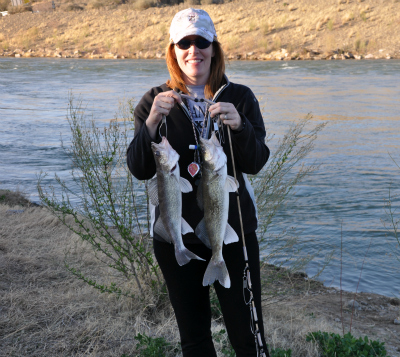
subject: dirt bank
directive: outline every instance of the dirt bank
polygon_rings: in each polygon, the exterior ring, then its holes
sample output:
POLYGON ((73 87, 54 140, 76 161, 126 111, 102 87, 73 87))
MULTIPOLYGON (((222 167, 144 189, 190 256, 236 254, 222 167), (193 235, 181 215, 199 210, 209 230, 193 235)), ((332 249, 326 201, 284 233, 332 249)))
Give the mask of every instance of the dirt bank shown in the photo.
POLYGON ((0 18, 0 56, 33 57, 122 58, 163 58, 168 38, 169 25, 173 16, 176 12, 189 6, 200 7, 209 12, 215 23, 219 39, 228 58, 233 59, 282 60, 289 59, 325 59, 400 58, 400 31, 396 31, 400 23, 400 0, 297 0, 285 2, 281 0, 267 1, 235 1, 224 4, 194 6, 187 3, 171 6, 149 8, 145 10, 137 10, 137 3, 116 5, 100 5, 96 6, 76 0, 69 0, 68 4, 56 2, 56 10, 44 9, 45 11, 20 13, 0 18))
MULTIPOLYGON (((156 306, 149 304, 145 310, 140 302, 101 293, 71 275, 64 266, 64 259, 98 282, 119 281, 115 271, 104 266, 93 256, 92 249, 83 243, 46 210, 40 207, 33 207, 20 195, 0 189, 0 338, 2 345, 0 356, 24 356, 31 355, 50 356, 95 355, 120 357, 123 353, 129 356, 137 354, 135 335, 141 333, 155 337, 162 337, 176 346, 179 339, 175 319, 167 298, 159 300, 156 306)), ((400 326, 393 323, 399 316, 399 300, 379 295, 366 293, 354 294, 323 286, 320 282, 308 280, 303 273, 290 274, 285 270, 266 264, 262 268, 263 286, 263 308, 266 336, 271 348, 291 348, 294 356, 318 356, 317 350, 304 338, 307 333, 320 330, 342 334, 342 325, 347 333, 352 325, 352 335, 364 336, 385 342, 388 354, 393 357, 400 356, 400 326), (347 303, 355 297, 358 305, 355 310, 347 303)), ((212 332, 221 338, 215 343, 220 357, 226 341, 219 333, 223 327, 220 317, 212 321, 212 332)))

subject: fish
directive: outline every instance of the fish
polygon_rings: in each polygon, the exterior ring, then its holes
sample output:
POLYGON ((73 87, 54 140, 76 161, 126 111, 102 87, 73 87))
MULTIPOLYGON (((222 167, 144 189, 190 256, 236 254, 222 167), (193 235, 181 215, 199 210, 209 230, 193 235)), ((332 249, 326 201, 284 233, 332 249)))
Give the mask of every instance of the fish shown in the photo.
POLYGON ((231 284, 229 274, 222 253, 222 249, 223 243, 227 244, 239 241, 237 234, 228 223, 229 203, 229 192, 234 192, 238 189, 238 184, 235 179, 227 174, 227 157, 214 132, 209 140, 200 137, 200 141, 202 160, 202 175, 199 184, 197 194, 198 207, 204 211, 204 218, 200 221, 195 230, 196 235, 206 246, 212 250, 212 256, 205 272, 203 279, 203 286, 212 285, 217 279, 223 287, 229 288, 231 284))
POLYGON ((154 225, 154 231, 166 241, 174 244, 175 254, 176 260, 181 267, 186 264, 192 259, 204 260, 186 248, 183 243, 182 236, 193 231, 192 227, 182 218, 182 196, 181 192, 185 193, 193 191, 192 186, 188 180, 180 177, 179 160, 179 155, 171 146, 166 137, 162 137, 161 143, 152 142, 151 147, 156 164, 156 175, 148 183, 148 190, 150 202, 155 206, 159 206, 160 215, 154 225))

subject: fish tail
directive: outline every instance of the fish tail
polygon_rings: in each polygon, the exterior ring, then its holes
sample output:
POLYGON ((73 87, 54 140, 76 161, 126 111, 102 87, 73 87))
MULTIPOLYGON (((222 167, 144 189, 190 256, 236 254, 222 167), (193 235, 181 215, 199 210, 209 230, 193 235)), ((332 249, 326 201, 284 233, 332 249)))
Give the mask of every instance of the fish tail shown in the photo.
POLYGON ((179 265, 182 266, 188 263, 191 259, 204 260, 186 248, 184 246, 183 249, 175 249, 175 253, 176 259, 179 265))
POLYGON ((211 259, 204 275, 203 282, 203 286, 211 285, 213 283, 217 280, 221 283, 220 284, 226 288, 230 288, 231 283, 228 271, 224 260, 216 261, 212 259, 211 259))

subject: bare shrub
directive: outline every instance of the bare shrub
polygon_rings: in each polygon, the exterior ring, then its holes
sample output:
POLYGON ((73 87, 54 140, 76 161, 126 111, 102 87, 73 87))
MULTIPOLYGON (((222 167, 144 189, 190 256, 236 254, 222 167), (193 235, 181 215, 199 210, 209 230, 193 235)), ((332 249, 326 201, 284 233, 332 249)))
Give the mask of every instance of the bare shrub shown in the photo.
MULTIPOLYGON (((93 247, 96 257, 108 266, 115 269, 116 275, 134 283, 143 299, 146 289, 151 288, 156 295, 162 283, 157 265, 153 256, 150 236, 149 211, 146 185, 134 179, 127 167, 125 160, 125 150, 129 143, 133 127, 132 113, 134 107, 124 107, 122 120, 112 120, 105 129, 98 128, 94 120, 88 120, 82 110, 80 101, 76 107, 71 96, 68 114, 68 120, 72 134, 71 146, 65 146, 62 142, 62 147, 71 159, 73 166, 71 173, 73 183, 69 186, 56 175, 55 179, 61 192, 61 197, 57 195, 53 187, 46 189, 43 184, 44 174, 39 175, 38 186, 39 196, 44 206, 72 231, 93 247), (75 224, 69 223, 71 218, 75 224)), ((121 295, 131 296, 132 292, 124 291, 115 283, 104 284, 89 278, 78 269, 67 265, 68 270, 80 279, 102 292, 114 293, 121 295)))
POLYGON ((133 5, 134 8, 138 10, 144 10, 153 7, 157 6, 157 4, 156 0, 136 0, 133 5))
POLYGON ((61 10, 69 12, 72 11, 80 11, 84 10, 84 7, 81 6, 77 4, 68 4, 68 5, 64 7, 65 6, 61 7, 61 10))
POLYGON ((32 10, 32 6, 30 5, 24 5, 16 6, 10 5, 9 4, 8 9, 9 14, 13 14, 25 12, 31 12, 32 10))
POLYGON ((101 0, 93 0, 89 2, 87 6, 90 9, 99 9, 104 7, 105 5, 105 3, 101 0))
POLYGON ((184 0, 184 4, 187 6, 200 5, 200 0, 184 0))
POLYGON ((27 195, 23 192, 18 190, 16 191, 12 191, 8 190, 0 189, 0 204, 5 204, 11 206, 17 206, 28 207, 32 206, 32 203, 27 199, 27 195))
POLYGON ((0 0, 0 11, 7 11, 8 7, 10 4, 10 0, 0 0))

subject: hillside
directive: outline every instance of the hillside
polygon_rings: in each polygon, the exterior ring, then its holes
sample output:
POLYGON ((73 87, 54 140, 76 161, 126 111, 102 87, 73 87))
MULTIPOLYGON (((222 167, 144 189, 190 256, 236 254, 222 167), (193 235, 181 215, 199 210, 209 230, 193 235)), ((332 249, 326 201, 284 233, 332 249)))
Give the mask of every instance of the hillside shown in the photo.
POLYGON ((43 3, 35 5, 33 9, 40 12, 26 12, 0 17, 0 56, 112 58, 162 58, 168 39, 169 26, 173 16, 176 12, 190 6, 200 7, 207 11, 215 22, 218 36, 229 59, 329 59, 334 58, 343 59, 356 54, 356 58, 400 58, 400 0, 307 0, 235 1, 223 4, 201 5, 190 5, 194 0, 177 5, 140 9, 145 3, 112 4, 108 5, 100 0, 92 0, 88 3, 70 1, 66 3, 56 3, 56 8, 53 12, 50 5, 46 8, 43 3))

